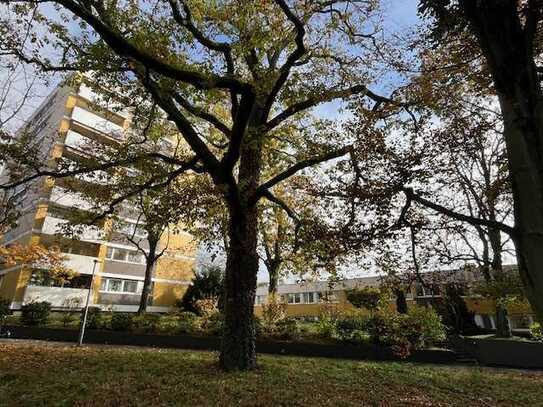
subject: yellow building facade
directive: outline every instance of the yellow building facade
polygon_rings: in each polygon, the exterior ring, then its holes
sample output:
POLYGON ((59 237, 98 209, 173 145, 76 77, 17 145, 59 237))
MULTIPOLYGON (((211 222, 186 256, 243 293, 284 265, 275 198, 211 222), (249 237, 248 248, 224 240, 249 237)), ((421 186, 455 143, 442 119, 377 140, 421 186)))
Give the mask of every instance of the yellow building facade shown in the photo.
MULTIPOLYGON (((326 312, 336 312, 340 313, 359 312, 347 299, 347 290, 364 287, 380 287, 380 278, 373 276, 359 278, 347 279, 331 284, 326 281, 319 281, 294 284, 280 284, 277 289, 281 302, 285 304, 287 315, 293 317, 316 318, 326 312)), ((495 305, 493 301, 476 295, 468 295, 464 297, 468 310, 474 315, 474 322, 482 328, 495 329, 496 325, 495 312, 495 305)), ((533 313, 527 301, 508 305, 508 318, 513 329, 527 329, 534 321, 533 313)), ((428 292, 414 284, 406 293, 406 299, 408 307, 418 304, 426 304, 441 298, 440 294, 428 292)), ((261 317, 263 306, 268 300, 267 285, 263 284, 257 288, 255 304, 255 314, 261 317)), ((388 305, 391 311, 396 309, 395 299, 390 298, 388 305)))
MULTIPOLYGON (((47 275, 46 270, 36 270, 21 265, 0 269, 0 297, 10 300, 12 309, 19 309, 22 304, 32 301, 48 301, 57 309, 82 307, 93 272, 95 276, 92 283, 92 305, 122 311, 136 311, 139 303, 145 272, 145 258, 120 230, 114 230, 106 221, 101 227, 84 229, 76 240, 65 237, 59 232, 66 220, 67 213, 75 209, 84 211, 92 205, 73 189, 77 182, 47 179, 39 179, 14 192, 21 215, 15 227, 4 235, 1 244, 40 244, 46 247, 59 247, 66 257, 66 265, 79 274, 73 280, 59 288, 47 275)), ((121 140, 131 125, 130 112, 113 110, 100 105, 97 95, 81 81, 78 85, 59 86, 38 108, 20 133, 31 134, 30 141, 39 145, 40 158, 54 166, 55 159, 64 157, 75 161, 89 153, 84 147, 91 139, 100 143, 110 143, 121 140)), ((197 246, 191 235, 182 230, 161 239, 161 249, 167 242, 168 248, 155 266, 153 280, 152 299, 148 310, 160 312, 167 311, 180 299, 192 280, 197 246)), ((123 223, 129 230, 144 230, 137 218, 123 218, 123 223)), ((142 234, 141 246, 145 247, 145 235, 142 234)), ((6 171, 2 176, 9 176, 6 171)))

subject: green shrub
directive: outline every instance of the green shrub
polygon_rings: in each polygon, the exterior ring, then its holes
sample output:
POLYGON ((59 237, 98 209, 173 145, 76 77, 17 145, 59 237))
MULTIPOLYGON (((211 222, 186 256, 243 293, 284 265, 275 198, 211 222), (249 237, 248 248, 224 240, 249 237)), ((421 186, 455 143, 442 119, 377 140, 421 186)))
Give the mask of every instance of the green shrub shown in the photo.
POLYGON ((298 339, 300 336, 300 328, 299 324, 297 320, 293 318, 286 318, 277 322, 276 325, 275 332, 276 336, 282 339, 298 339))
POLYGON ((543 328, 540 324, 536 322, 530 326, 530 332, 533 339, 537 341, 543 342, 543 328))
POLYGON ((375 311, 381 306, 384 299, 384 295, 380 289, 373 287, 365 287, 361 288, 353 289, 347 291, 346 294, 347 300, 357 308, 364 308, 370 311, 375 311))
POLYGON ((377 344, 387 346, 391 346, 397 350, 400 356, 408 356, 411 349, 418 349, 423 348, 444 340, 446 336, 445 326, 443 325, 439 316, 433 308, 414 307, 410 310, 408 314, 388 313, 383 312, 373 315, 368 321, 368 331, 371 341, 377 344))
POLYGON ((286 317, 286 312, 287 304, 281 301, 279 296, 276 294, 270 294, 267 299, 265 303, 261 305, 262 311, 262 315, 261 319, 262 323, 262 327, 266 333, 272 333, 275 329, 278 322, 282 320, 286 317))
POLYGON ((113 313, 110 324, 111 329, 117 331, 128 331, 132 329, 134 325, 134 318, 133 314, 128 313, 124 313, 118 312, 120 313, 113 313))
MULTIPOLYGON (((103 319, 103 315, 102 311, 100 307, 88 307, 87 320, 86 328, 91 329, 99 329, 104 326, 103 319)), ((83 307, 81 314, 80 321, 83 321, 85 309, 83 307)))
POLYGON ((25 304, 21 307, 21 317, 20 319, 22 324, 30 326, 45 325, 48 321, 50 315, 51 309, 51 303, 43 301, 41 302, 32 302, 25 304))
POLYGON ((431 307, 412 307, 408 313, 408 326, 412 329, 411 333, 413 338, 418 334, 417 340, 413 344, 418 348, 431 346, 432 345, 444 341, 446 338, 446 328, 437 312, 431 307))
POLYGON ((201 325, 202 329, 207 335, 216 336, 221 334, 224 326, 224 320, 223 315, 219 312, 211 315, 207 317, 202 319, 202 323, 201 325))
POLYGON ((175 328, 178 333, 185 334, 191 334, 196 332, 199 328, 199 317, 193 312, 186 311, 178 314, 177 319, 177 324, 175 328))
POLYGON ((61 313, 60 319, 62 323, 63 327, 66 327, 76 320, 76 316, 74 315, 76 315, 74 311, 66 311, 61 313))
POLYGON ((323 338, 333 338, 337 336, 336 321, 328 316, 322 315, 317 322, 316 331, 319 336, 323 338))
POLYGON ((369 338, 368 330, 369 324, 369 318, 364 316, 354 315, 349 315, 341 318, 337 320, 335 326, 337 337, 341 340, 349 342, 367 342, 369 338))
POLYGON ((142 314, 144 315, 139 315, 133 318, 134 327, 147 333, 154 333, 158 332, 160 326, 161 316, 157 314, 142 314))
POLYGON ((158 332, 169 334, 173 335, 178 333, 178 326, 179 324, 177 315, 170 314, 161 316, 159 321, 158 332))

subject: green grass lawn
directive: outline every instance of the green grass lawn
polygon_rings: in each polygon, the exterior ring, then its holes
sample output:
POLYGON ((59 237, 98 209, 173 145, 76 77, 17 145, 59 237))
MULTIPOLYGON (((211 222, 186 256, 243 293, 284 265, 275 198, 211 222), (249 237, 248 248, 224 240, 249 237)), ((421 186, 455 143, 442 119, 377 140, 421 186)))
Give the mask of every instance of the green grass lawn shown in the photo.
POLYGON ((259 356, 260 367, 257 371, 245 373, 222 373, 216 365, 216 354, 204 352, 104 347, 86 347, 79 349, 72 346, 56 344, 0 342, 0 406, 64 405, 103 406, 148 406, 167 405, 184 406, 231 405, 254 406, 409 406, 543 406, 543 373, 457 367, 440 367, 402 363, 364 362, 307 358, 259 356))

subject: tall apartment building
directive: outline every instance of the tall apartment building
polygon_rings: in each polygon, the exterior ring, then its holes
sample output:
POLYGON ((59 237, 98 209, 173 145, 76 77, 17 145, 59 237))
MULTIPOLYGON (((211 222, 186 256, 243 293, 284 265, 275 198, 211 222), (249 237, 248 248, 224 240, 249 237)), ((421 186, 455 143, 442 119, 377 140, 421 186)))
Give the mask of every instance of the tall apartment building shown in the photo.
MULTIPOLYGON (((47 247, 58 246, 67 257, 66 265, 79 274, 68 283, 61 287, 47 275, 47 271, 18 265, 0 270, 0 298, 10 299, 12 309, 19 309, 21 305, 30 301, 48 301, 56 308, 75 307, 83 305, 94 267, 96 272, 92 288, 92 304, 121 311, 136 311, 140 300, 145 270, 145 258, 126 237, 126 233, 132 231, 143 238, 142 243, 146 244, 143 228, 138 224, 132 208, 124 214, 122 230, 112 230, 106 227, 85 229, 76 240, 67 238, 59 234, 59 227, 66 223, 67 214, 75 208, 82 210, 88 209, 92 206, 73 189, 75 183, 60 179, 54 180, 41 178, 16 190, 17 207, 22 211, 15 228, 3 235, 3 244, 41 244, 47 247)), ((98 108, 98 99, 88 86, 82 83, 78 85, 62 85, 49 95, 30 118, 25 128, 25 134, 32 134, 30 142, 37 147, 43 162, 63 157, 75 160, 89 153, 82 148, 88 138, 101 142, 120 140, 130 127, 130 114, 126 112, 115 112, 110 109, 98 108)), ((161 312, 169 310, 183 294, 192 279, 192 270, 195 260, 196 244, 188 233, 181 232, 168 237, 168 251, 158 262, 154 272, 152 299, 148 309, 152 311, 161 312)))

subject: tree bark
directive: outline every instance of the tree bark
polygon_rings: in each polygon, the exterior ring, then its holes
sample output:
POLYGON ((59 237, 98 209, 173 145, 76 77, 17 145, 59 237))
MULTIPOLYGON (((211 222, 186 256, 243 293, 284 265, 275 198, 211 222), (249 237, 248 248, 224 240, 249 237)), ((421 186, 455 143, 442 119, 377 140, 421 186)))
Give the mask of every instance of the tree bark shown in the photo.
MULTIPOLYGON (((542 154, 534 154, 534 150, 543 148, 543 134, 535 134, 535 126, 531 126, 513 107, 520 101, 505 100, 502 96, 500 100, 505 121, 505 134, 508 147, 508 152, 514 201, 515 235, 513 239, 515 245, 519 272, 527 297, 538 320, 543 322, 543 175, 542 154)), ((540 120, 543 120, 543 109, 539 108, 540 120)), ((532 125, 538 120, 534 117, 532 121, 532 125)), ((543 98, 540 99, 539 105, 543 104, 543 98)))
POLYGON ((396 308, 398 313, 403 314, 407 314, 408 312, 408 306, 404 290, 400 289, 399 289, 394 290, 394 291, 396 298, 396 308))
POLYGON ((280 269, 279 265, 274 262, 273 262, 267 266, 269 278, 268 293, 269 296, 275 296, 277 295, 279 276, 279 269, 280 269))
POLYGON ((243 210, 230 210, 229 248, 227 256, 224 287, 225 293, 224 318, 224 328, 221 346, 220 364, 226 370, 247 370, 256 368, 255 336, 254 317, 253 317, 259 258, 257 252, 257 215, 255 207, 243 210))
POLYGON ((506 307, 498 303, 496 305, 496 336, 503 338, 508 338, 512 336, 510 325, 508 319, 508 315, 506 307))
POLYGON ((538 320, 543 322, 543 114, 543 96, 535 62, 533 45, 534 37, 528 24, 524 25, 520 19, 517 1, 509 0, 486 2, 477 2, 470 0, 461 0, 460 5, 471 25, 488 64, 498 96, 504 123, 504 133, 507 149, 514 204, 515 234, 513 238, 516 250, 519 273, 524 285, 525 293, 538 320))
MULTIPOLYGON (((492 266, 491 264, 493 277, 498 281, 504 277, 503 273, 502 254, 502 244, 500 231, 493 229, 489 229, 489 241, 493 251, 492 266)), ((506 305, 501 304, 499 299, 497 299, 496 306, 496 336, 504 338, 508 338, 512 336, 511 329, 508 318, 508 311, 506 305)))
POLYGON ((156 250, 158 245, 158 240, 149 239, 149 251, 146 256, 146 262, 145 275, 143 287, 138 310, 139 315, 146 313, 150 295, 151 295, 151 288, 154 269, 155 264, 157 260, 156 254, 156 250))
POLYGON ((258 214, 256 202, 252 203, 252 199, 255 195, 260 179, 262 156, 262 137, 259 133, 262 120, 262 105, 256 101, 252 109, 251 116, 240 150, 240 155, 237 188, 232 185, 228 186, 224 196, 228 204, 229 218, 229 228, 228 232, 229 244, 227 255, 224 284, 224 323, 220 357, 220 365, 225 370, 250 370, 256 368, 255 331, 254 320, 254 305, 259 265, 259 257, 257 252, 258 230, 258 214))

